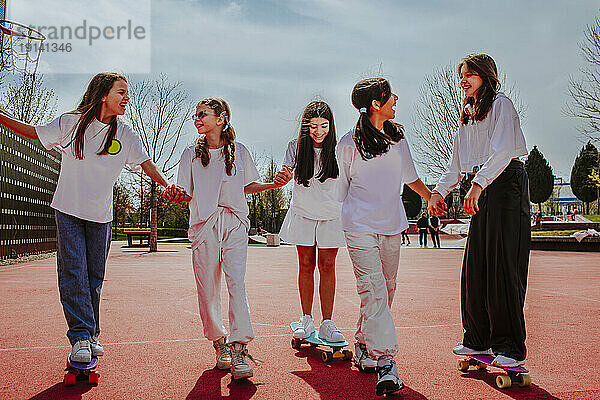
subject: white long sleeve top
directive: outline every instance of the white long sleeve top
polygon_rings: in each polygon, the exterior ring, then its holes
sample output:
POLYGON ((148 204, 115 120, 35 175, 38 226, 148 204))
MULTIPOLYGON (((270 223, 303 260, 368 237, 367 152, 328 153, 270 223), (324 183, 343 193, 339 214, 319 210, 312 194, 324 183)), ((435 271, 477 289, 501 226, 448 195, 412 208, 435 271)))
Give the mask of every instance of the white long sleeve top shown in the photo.
POLYGON ((499 91, 495 98, 491 109, 482 121, 472 121, 465 125, 461 125, 455 137, 452 158, 445 172, 434 189, 444 197, 452 191, 460 181, 462 175, 473 172, 475 167, 479 167, 472 181, 484 189, 496 179, 508 165, 512 159, 528 155, 525 139, 521 129, 518 115, 511 100, 499 91))

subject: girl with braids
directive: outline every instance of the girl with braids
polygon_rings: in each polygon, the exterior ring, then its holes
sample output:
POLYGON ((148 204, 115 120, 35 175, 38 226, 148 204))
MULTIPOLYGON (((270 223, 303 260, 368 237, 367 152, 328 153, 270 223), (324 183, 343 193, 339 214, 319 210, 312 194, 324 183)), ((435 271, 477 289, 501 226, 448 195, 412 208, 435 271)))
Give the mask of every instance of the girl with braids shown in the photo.
POLYGON ((337 199, 336 186, 338 182, 339 169, 335 155, 336 137, 333 113, 328 105, 321 101, 312 101, 304 110, 301 121, 299 134, 297 138, 289 142, 283 165, 290 171, 294 171, 294 184, 290 209, 286 215, 280 233, 283 240, 296 245, 299 265, 298 284, 303 315, 300 319, 298 328, 294 331, 293 337, 303 339, 309 337, 315 330, 312 310, 315 264, 318 264, 320 277, 319 288, 322 318, 318 335, 322 339, 332 342, 344 342, 344 337, 331 319, 333 310, 336 280, 335 273, 335 260, 339 248, 345 246, 340 220, 341 204, 337 199))
POLYGON ((116 73, 98 73, 91 81, 77 109, 62 115, 45 126, 32 126, 0 114, 0 123, 15 132, 34 140, 39 140, 46 149, 57 147, 63 152, 58 182, 51 205, 55 210, 57 229, 57 245, 58 283, 61 301, 68 326, 67 336, 73 347, 69 358, 74 362, 89 363, 92 357, 103 355, 104 351, 97 339, 100 333, 99 320, 99 303, 111 238, 113 185, 125 165, 136 166, 140 165, 146 174, 165 188, 169 183, 147 154, 138 135, 119 120, 118 116, 124 114, 129 100, 126 78, 116 73))
POLYGON ((352 103, 359 111, 359 117, 355 127, 341 138, 336 150, 340 171, 339 198, 342 202, 342 226, 357 283, 357 290, 361 300, 359 318, 357 324, 354 363, 361 370, 376 370, 378 375, 376 389, 377 395, 395 392, 404 386, 398 375, 397 367, 393 358, 398 351, 398 343, 395 326, 390 309, 395 292, 401 242, 401 232, 409 227, 401 197, 403 183, 429 201, 431 192, 418 178, 402 126, 391 121, 395 116, 396 95, 392 93, 389 82, 382 78, 371 78, 357 82, 352 92, 352 103))
POLYGON ((526 356, 524 315, 523 311, 527 282, 530 241, 530 232, 528 178, 523 163, 518 159, 528 154, 518 115, 510 99, 500 92, 496 64, 489 55, 478 54, 465 57, 458 66, 458 73, 464 96, 460 127, 455 137, 451 162, 434 190, 429 203, 429 211, 442 216, 446 208, 443 199, 462 180, 472 185, 464 200, 464 211, 472 216, 463 260, 461 284, 461 307, 464 332, 463 342, 452 350, 458 355, 495 354, 494 365, 509 367, 523 364, 526 356))
MULTIPOLYGON (((213 342, 216 353, 216 366, 220 369, 230 369, 234 380, 253 376, 252 368, 245 361, 246 356, 253 360, 245 347, 254 337, 245 287, 245 279, 249 218, 249 209, 244 195, 278 187, 282 184, 257 182, 259 176, 249 152, 244 145, 235 141, 235 131, 230 122, 231 114, 228 104, 223 99, 209 98, 199 102, 193 120, 200 135, 195 144, 184 150, 179 167, 177 184, 186 192, 178 193, 175 188, 168 192, 173 201, 189 201, 190 219, 188 235, 192 243, 192 261, 198 292, 199 310, 204 328, 204 335, 213 342), (221 275, 223 271, 229 292, 229 336, 223 324, 220 295, 221 275)), ((275 178, 279 181, 283 180, 281 171, 275 178)))

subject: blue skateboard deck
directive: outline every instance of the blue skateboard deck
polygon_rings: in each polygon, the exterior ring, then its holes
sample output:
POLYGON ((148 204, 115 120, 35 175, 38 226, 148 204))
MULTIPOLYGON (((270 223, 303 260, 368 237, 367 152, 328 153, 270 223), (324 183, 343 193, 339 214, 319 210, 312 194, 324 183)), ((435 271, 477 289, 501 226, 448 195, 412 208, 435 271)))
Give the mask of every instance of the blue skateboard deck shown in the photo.
POLYGON ((464 372, 468 371, 470 366, 474 366, 480 369, 485 369, 489 366, 503 370, 506 373, 496 376, 496 385, 500 388, 510 388, 513 384, 517 384, 522 387, 529 387, 531 384, 531 378, 527 369, 523 366, 513 367, 504 367, 492 365, 492 362, 495 357, 491 355, 471 355, 457 361, 457 367, 460 371, 464 372))
POLYGON ((92 357, 91 362, 89 363, 79 363, 71 361, 69 353, 67 361, 63 383, 66 386, 71 386, 75 384, 77 380, 87 380, 89 384, 98 384, 99 376, 98 372, 95 371, 99 361, 98 357, 92 357))
MULTIPOLYGON (((325 351, 321 350, 321 357, 323 362, 330 362, 336 360, 351 360, 353 355, 352 351, 348 350, 342 350, 345 346, 349 346, 347 341, 337 342, 328 342, 318 337, 318 328, 310 336, 304 339, 292 338, 291 343, 291 347, 295 349, 300 349, 304 343, 312 347, 325 346, 330 348, 334 351, 325 351)), ((292 332, 299 326, 299 321, 294 321, 290 325, 292 332)))

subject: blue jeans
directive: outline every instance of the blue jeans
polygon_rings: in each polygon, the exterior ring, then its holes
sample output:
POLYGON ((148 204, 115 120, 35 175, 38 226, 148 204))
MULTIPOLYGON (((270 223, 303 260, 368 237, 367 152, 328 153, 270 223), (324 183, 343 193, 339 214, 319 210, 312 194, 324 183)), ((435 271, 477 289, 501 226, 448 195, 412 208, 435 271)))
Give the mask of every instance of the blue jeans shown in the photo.
POLYGON ((60 299, 68 326, 67 336, 72 345, 79 340, 88 339, 99 335, 99 306, 101 289, 104 278, 106 261, 110 247, 112 222, 98 223, 85 220, 55 210, 57 230, 57 264, 60 299))

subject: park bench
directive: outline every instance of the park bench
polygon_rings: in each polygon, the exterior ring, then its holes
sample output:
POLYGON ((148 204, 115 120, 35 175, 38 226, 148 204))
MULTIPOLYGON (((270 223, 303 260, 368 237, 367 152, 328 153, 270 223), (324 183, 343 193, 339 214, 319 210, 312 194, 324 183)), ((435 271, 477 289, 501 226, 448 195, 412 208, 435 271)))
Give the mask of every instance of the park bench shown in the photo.
POLYGON ((139 239, 139 244, 143 246, 143 240, 145 239, 148 246, 149 246, 150 233, 151 233, 150 229, 124 229, 123 232, 127 237, 128 246, 133 246, 133 239, 136 237, 140 238, 139 239))
POLYGON ((531 250, 544 250, 567 251, 583 251, 600 252, 600 237, 586 237, 579 243, 574 237, 568 236, 532 236, 531 241, 531 250))

